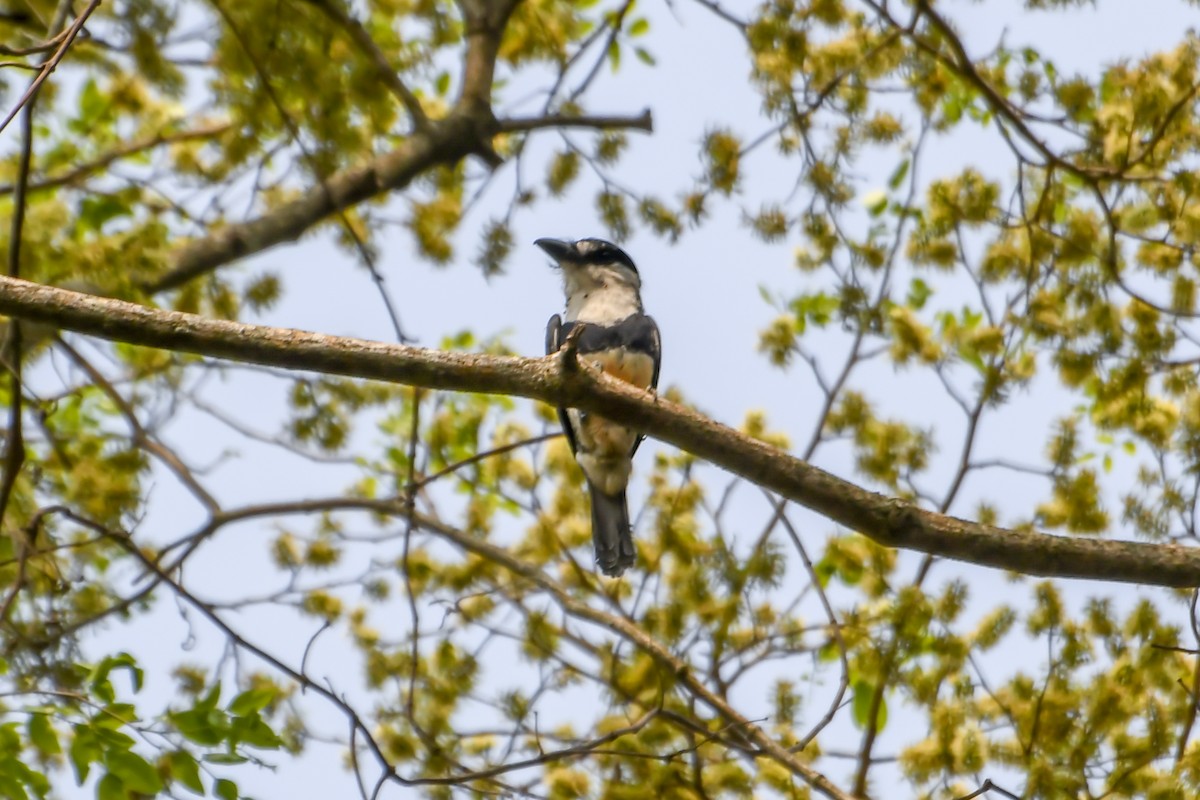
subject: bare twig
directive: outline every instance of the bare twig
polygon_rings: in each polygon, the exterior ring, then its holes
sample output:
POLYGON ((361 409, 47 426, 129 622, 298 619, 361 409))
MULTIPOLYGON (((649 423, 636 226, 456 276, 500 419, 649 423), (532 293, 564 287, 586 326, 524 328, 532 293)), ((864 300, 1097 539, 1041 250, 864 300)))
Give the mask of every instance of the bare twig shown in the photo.
POLYGON ((472 464, 525 447, 533 446, 543 442, 562 437, 563 432, 554 432, 514 442, 479 452, 474 455, 448 465, 442 469, 430 475, 421 478, 405 488, 405 492, 415 492, 444 477, 472 464))
MULTIPOLYGON (((219 0, 210 0, 237 40, 253 67, 265 92, 286 126, 293 141, 300 150, 302 156, 309 164, 321 190, 325 193, 330 204, 335 205, 333 193, 323 177, 314 157, 305 145, 299 129, 275 91, 268 73, 231 15, 219 0)), ((404 333, 398 314, 370 249, 348 217, 344 208, 339 208, 336 212, 343 229, 353 242, 362 261, 368 270, 380 294, 398 341, 404 343, 415 341, 404 333)))
MULTIPOLYGON (((1200 703, 1200 658, 1194 658, 1193 673, 1190 687, 1185 687, 1189 696, 1189 703, 1177 747, 1175 763, 1178 769, 1186 753, 1187 746, 1197 715, 1197 710, 1200 703)), ((1200 620, 1197 620, 1197 609, 1200 598, 1200 590, 1193 590, 1189 605, 1189 612, 1192 634, 1197 647, 1200 648, 1200 620)), ((1191 652, 1194 656, 1196 651, 1191 652)))
POLYGON ((406 483, 407 489, 404 493, 405 523, 402 557, 402 572, 404 577, 411 624, 411 664, 406 701, 406 708, 409 722, 415 727, 417 725, 415 711, 416 680, 419 667, 419 645, 420 621, 411 576, 410 556, 411 552, 411 541, 415 523, 415 507, 417 488, 415 480, 417 451, 420 433, 419 424, 422 392, 414 387, 412 394, 412 411, 408 447, 408 466, 406 483))
MULTIPOLYGON (((3 474, 0 478, 0 530, 20 472, 25 460, 25 445, 23 432, 22 345, 22 324, 14 319, 9 326, 0 359, 7 364, 10 375, 10 391, 9 416, 2 462, 3 474)), ((26 212, 27 186, 31 169, 33 145, 33 115, 39 81, 35 80, 29 87, 22 117, 21 145, 7 260, 7 275, 16 279, 21 273, 21 249, 26 212)), ((24 559, 22 559, 18 582, 5 604, 4 611, 6 615, 24 576, 24 559)), ((24 544, 13 539, 16 549, 24 548, 24 544)))
POLYGON ((792 752, 801 752, 827 726, 831 723, 841 705, 849 684, 850 669, 845 641, 841 631, 841 625, 823 587, 798 532, 788 517, 785 510, 786 501, 776 501, 778 506, 781 522, 795 546, 824 611, 829 622, 830 634, 837 648, 842 671, 838 689, 825 714, 804 737, 791 748, 792 752))
MULTIPOLYGON (((27 188, 28 192, 41 191, 73 184, 108 167, 117 161, 163 145, 215 137, 229 129, 229 123, 220 123, 200 128, 169 133, 160 133, 115 147, 92 161, 79 164, 63 173, 29 181, 27 188)), ((0 185, 0 196, 13 193, 16 188, 15 184, 0 185)))
POLYGON ((88 378, 106 394, 129 425, 133 444, 159 459, 210 513, 220 509, 216 500, 197 480, 191 471, 173 451, 155 439, 145 428, 137 417, 135 410, 110 381, 76 349, 60 337, 56 337, 56 344, 75 364, 87 374, 88 378))
POLYGON ((499 132, 520 132, 551 128, 559 129, 575 127, 604 130, 611 129, 639 130, 653 133, 653 117, 649 108, 636 116, 563 115, 557 114, 535 117, 500 119, 497 123, 499 132))
POLYGON ((956 800, 972 800, 988 793, 994 791, 1007 798, 1011 798, 1011 800, 1021 800, 1018 796, 994 784, 990 779, 986 779, 980 787, 980 788, 967 795, 956 798, 956 800))
POLYGON ((0 131, 3 131, 17 114, 36 94, 45 80, 61 61, 84 24, 103 0, 91 0, 83 11, 65 31, 58 48, 42 67, 40 72, 7 116, 0 123, 0 131))
POLYGON ((427 130, 430 123, 419 99, 406 85, 373 38, 360 21, 351 16, 332 0, 305 0, 316 7, 338 25, 344 29, 354 43, 370 61, 385 84, 406 109, 412 119, 414 130, 427 130))
MULTIPOLYGON (((66 34, 65 30, 40 43, 23 48, 4 45, 0 45, 0 54, 11 56, 25 56, 52 51, 56 49, 61 43, 63 38, 66 34)), ((5 19, 4 15, 0 13, 0 19, 5 19)))

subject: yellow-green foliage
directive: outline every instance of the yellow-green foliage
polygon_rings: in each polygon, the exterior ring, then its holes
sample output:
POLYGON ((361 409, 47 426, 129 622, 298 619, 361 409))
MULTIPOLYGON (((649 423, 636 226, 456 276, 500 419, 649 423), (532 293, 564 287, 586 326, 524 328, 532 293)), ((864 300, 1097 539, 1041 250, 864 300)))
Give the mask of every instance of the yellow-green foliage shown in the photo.
MULTIPOLYGON (((16 254, 21 278, 213 318, 253 321, 287 306, 290 263, 325 251, 266 249, 314 231, 338 248, 319 273, 331 309, 362 268, 404 306, 455 304, 457 297, 420 297, 414 271, 443 266, 460 279, 514 280, 527 220, 553 201, 617 241, 645 234, 687 247, 695 227, 740 222, 745 240, 721 251, 761 260, 717 265, 762 276, 757 345, 773 383, 722 387, 746 436, 930 511, 1012 529, 991 534, 1142 538, 1165 549, 1195 544, 1200 467, 1197 294, 1200 283, 1200 38, 1162 23, 1170 46, 1111 54, 1095 41, 1096 62, 1067 75, 1054 36, 1043 49, 979 24, 970 4, 779 0, 667 4, 685 25, 643 0, 522 0, 506 16, 505 0, 137 0, 98 4, 14 0, 0 9, 7 105, 65 39, 54 37, 87 7, 91 16, 36 100, 28 190, 18 206, 23 121, 12 122, 0 147, 0 252, 16 254), (671 86, 668 98, 645 75, 680 48, 745 59, 726 84, 671 86), (637 131, 642 104, 681 162, 647 167, 637 131), (155 283, 217 243, 226 254, 167 292, 155 283), (704 121, 680 133, 678 103, 697 103, 704 121), (729 28, 721 40, 691 18, 729 28)), ((250 769, 281 766, 276 795, 298 794, 285 775, 292 756, 347 772, 345 796, 506 797, 601 800, 852 797, 982 798, 986 778, 1021 798, 1187 798, 1200 788, 1196 609, 1185 593, 1060 584, 948 565, 938 552, 897 552, 670 448, 644 443, 630 487, 637 564, 617 581, 595 573, 585 483, 551 408, 514 399, 234 366, 190 353, 92 340, 0 318, 0 796, 202 796, 233 800, 250 769)), ((666 356, 740 365, 755 341, 732 309, 700 308, 734 350, 697 354, 665 330, 666 356)), ((506 340, 484 331, 435 331, 425 347, 510 355, 506 340)), ((1030 0, 1020 12, 1047 26, 1092 9, 1077 0, 1030 0)), ((690 300, 691 274, 657 272, 655 300, 690 300)), ((1048 550, 1043 572, 1087 571, 1048 550)), ((661 386, 662 397, 700 402, 700 388, 661 386)))

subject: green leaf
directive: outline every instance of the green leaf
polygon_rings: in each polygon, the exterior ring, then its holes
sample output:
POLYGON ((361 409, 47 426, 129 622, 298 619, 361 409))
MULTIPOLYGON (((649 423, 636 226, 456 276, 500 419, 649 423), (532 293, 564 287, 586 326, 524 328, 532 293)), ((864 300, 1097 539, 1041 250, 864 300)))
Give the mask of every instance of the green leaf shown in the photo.
MULTIPOLYGON (((853 691, 852 712, 854 721, 860 728, 867 728, 875 692, 875 685, 861 679, 854 682, 853 691)), ((886 697, 882 697, 876 718, 876 729, 882 731, 886 725, 887 717, 887 708, 886 697)))
POLYGON ((100 759, 102 749, 93 731, 88 725, 76 724, 73 728, 74 735, 69 748, 68 755, 74 769, 78 784, 82 785, 89 775, 90 764, 100 759))
POLYGON ((907 158, 900 162, 900 163, 892 173, 888 179, 887 183, 890 189, 894 190, 898 189, 908 174, 911 164, 911 160, 907 158))
POLYGON ((170 752, 167 756, 167 762, 170 774, 173 780, 179 783, 196 794, 204 795, 204 787, 201 779, 197 760, 187 751, 180 750, 170 752))
POLYGON ((214 795, 222 800, 238 800, 238 789, 235 782, 225 779, 218 779, 214 785, 213 791, 214 795))
POLYGON ((128 789, 145 794, 154 795, 163 789, 162 781, 158 773, 152 765, 137 753, 129 750, 115 750, 108 753, 105 758, 105 763, 111 774, 117 775, 128 789))
POLYGON ((248 759, 246 757, 236 753, 211 753, 203 756, 203 760, 207 763, 225 765, 233 765, 245 763, 248 759))
POLYGON ((887 193, 882 190, 874 190, 867 193, 863 196, 862 201, 864 206, 872 217, 880 216, 887 208, 889 200, 887 193))
POLYGON ((928 299, 934 292, 925 281, 919 278, 914 278, 911 282, 906 300, 909 307, 915 310, 921 310, 925 305, 928 299))
POLYGON ((235 741, 266 749, 276 749, 282 745, 282 741, 270 726, 258 716, 239 718, 235 720, 232 729, 231 742, 235 741))
POLYGON ((134 739, 128 735, 120 731, 110 729, 93 722, 92 727, 96 737, 97 741, 104 750, 129 750, 135 743, 134 739))
POLYGON ((834 662, 840 660, 840 651, 835 641, 832 640, 827 642, 818 649, 817 654, 818 660, 822 662, 834 662))
POLYGON ((814 565, 814 573, 816 574, 819 585, 823 588, 827 587, 831 578, 838 571, 836 566, 829 558, 824 558, 814 565))
MULTIPOLYGON (((144 673, 132 656, 124 651, 108 657, 93 667, 87 679, 95 691, 102 684, 107 683, 110 673, 115 669, 125 669, 129 671, 134 692, 138 692, 142 687, 144 679, 144 673)), ((112 702, 112 696, 103 698, 107 704, 112 702)))
POLYGON ((99 195, 84 198, 80 207, 79 222, 87 229, 99 231, 108 222, 114 219, 133 214, 130 206, 122 199, 113 195, 99 195))
POLYGON ((649 66, 656 66, 657 62, 654 56, 646 49, 640 46, 633 49, 636 57, 645 64, 649 66))
MULTIPOLYGON (((0 795, 8 800, 27 800, 28 795, 24 787, 20 782, 6 774, 0 774, 0 795)), ((10 764, 0 762, 0 773, 8 772, 10 764)))
POLYGON ((96 120, 104 110, 107 105, 107 101, 101 92, 95 79, 90 78, 85 84, 80 94, 79 101, 80 122, 90 122, 96 120))
POLYGON ((112 703, 104 708, 93 720, 94 726, 115 730, 124 726, 138 721, 136 709, 132 704, 122 703, 112 703))
POLYGON ((14 721, 0 726, 0 754, 16 753, 22 748, 22 742, 18 722, 14 721))
POLYGON ((210 746, 218 744, 224 740, 226 727, 223 723, 223 713, 212 714, 209 709, 196 708, 181 712, 172 712, 168 714, 168 719, 184 737, 190 741, 200 745, 210 746))
POLYGON ((35 713, 30 716, 28 724, 28 735, 35 748, 43 755, 55 755, 62 752, 58 738, 48 714, 40 713, 35 713))
MULTIPOLYGON (((17 764, 15 768, 7 771, 14 773, 19 773, 20 779, 25 785, 31 789, 34 795, 44 800, 50 792, 51 787, 49 779, 42 773, 29 768, 22 764, 17 764)), ((0 772, 5 771, 3 767, 0 767, 0 772)))
POLYGON ((259 688, 245 691, 239 694, 227 707, 227 711, 232 715, 241 717, 256 713, 271 703, 275 696, 275 692, 269 688, 259 688))
POLYGON ((114 774, 110 773, 105 775, 97 782, 96 793, 97 800, 129 800, 121 779, 114 774))
POLYGON ((864 566, 860 560, 850 558, 846 558, 838 562, 838 576, 842 582, 849 586, 857 585, 862 579, 864 572, 864 566))
POLYGON ((650 28, 650 22, 645 18, 639 18, 634 20, 627 30, 628 35, 632 37, 642 36, 648 32, 650 28))
POLYGON ((195 707, 197 711, 207 711, 215 708, 219 700, 221 692, 221 682, 217 681, 205 696, 198 701, 195 707))

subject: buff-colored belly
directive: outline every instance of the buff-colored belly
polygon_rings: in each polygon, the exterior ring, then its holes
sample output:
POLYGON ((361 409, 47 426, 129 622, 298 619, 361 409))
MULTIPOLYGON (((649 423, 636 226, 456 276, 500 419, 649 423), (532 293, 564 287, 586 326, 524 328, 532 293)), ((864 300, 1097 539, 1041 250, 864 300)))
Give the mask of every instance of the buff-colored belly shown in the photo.
MULTIPOLYGON (((605 493, 614 494, 625 488, 630 476, 630 456, 639 434, 625 427, 593 414, 584 414, 572 409, 570 413, 579 444, 578 460, 588 477, 605 493)), ((648 354, 612 349, 581 356, 599 367, 606 373, 641 388, 649 388, 653 380, 654 361, 648 354)))
POLYGON ((584 354, 584 358, 600 367, 604 372, 640 388, 649 388, 653 380, 654 362, 649 354, 618 349, 610 349, 593 353, 584 354))

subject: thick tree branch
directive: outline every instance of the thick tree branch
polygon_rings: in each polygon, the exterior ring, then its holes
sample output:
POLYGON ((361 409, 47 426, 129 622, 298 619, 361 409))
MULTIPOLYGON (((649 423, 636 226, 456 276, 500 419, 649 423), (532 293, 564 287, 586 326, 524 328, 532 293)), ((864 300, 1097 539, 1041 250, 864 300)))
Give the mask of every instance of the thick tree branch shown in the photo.
POLYGON ((467 45, 463 63, 462 90, 455 107, 491 115, 491 95, 494 79, 495 67, 502 33, 519 0, 459 0, 465 25, 467 45))
POLYGON ((343 26, 369 58, 414 119, 414 133, 396 148, 362 165, 337 172, 302 196, 255 219, 218 228, 209 235, 184 244, 172 253, 170 265, 164 275, 140 287, 150 293, 170 290, 233 261, 298 238, 326 218, 386 192, 404 189, 413 179, 435 167, 453 164, 473 154, 495 168, 502 162, 491 145, 497 132, 527 131, 551 127, 628 128, 651 131, 653 122, 648 110, 637 116, 548 116, 497 121, 490 102, 500 41, 518 0, 459 0, 466 31, 466 45, 462 63, 461 92, 450 114, 439 120, 428 119, 417 97, 403 83, 362 25, 327 0, 308 0, 343 26))
POLYGON ((112 340, 267 365, 365 378, 435 389, 520 396, 599 413, 679 447, 819 513, 882 544, 1032 575, 1093 579, 1177 587, 1200 587, 1200 550, 1172 545, 1064 537, 979 524, 918 508, 907 502, 870 492, 686 408, 585 369, 564 369, 560 356, 529 358, 457 353, 216 320, 62 290, 12 278, 0 278, 0 313, 112 340))
POLYGON ((462 93, 450 115, 422 126, 399 146, 363 165, 336 173, 303 196, 253 220, 229 225, 203 238, 188 243, 174 253, 170 269, 163 276, 141 287, 151 293, 172 289, 232 261, 297 238, 331 214, 337 213, 378 195, 406 187, 414 178, 436 166, 455 163, 471 155, 477 155, 495 167, 501 162, 490 144, 496 130, 496 121, 490 105, 491 91, 500 38, 517 0, 461 0, 467 31, 467 45, 464 57, 462 93))
POLYGON ((209 236, 187 243, 174 253, 172 268, 167 273, 142 288, 152 293, 176 288, 190 280, 235 260, 297 238, 327 217, 385 192, 404 188, 417 176, 436 165, 453 163, 476 152, 485 133, 480 124, 489 124, 490 117, 458 113, 432 124, 428 131, 415 134, 393 150, 363 165, 334 174, 304 195, 258 218, 217 229, 209 236))

